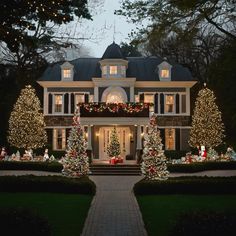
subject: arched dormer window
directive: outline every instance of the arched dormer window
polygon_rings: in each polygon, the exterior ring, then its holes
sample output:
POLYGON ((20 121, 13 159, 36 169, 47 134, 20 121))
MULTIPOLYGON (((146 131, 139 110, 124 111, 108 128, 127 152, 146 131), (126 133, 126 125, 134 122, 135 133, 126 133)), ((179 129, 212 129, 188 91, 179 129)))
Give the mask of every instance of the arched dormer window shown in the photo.
POLYGON ((65 62, 65 63, 61 65, 61 80, 64 81, 72 81, 74 76, 74 66, 68 62, 65 62))
POLYGON ((171 81, 171 71, 172 65, 170 65, 167 61, 163 61, 162 63, 158 65, 158 72, 160 81, 171 81))

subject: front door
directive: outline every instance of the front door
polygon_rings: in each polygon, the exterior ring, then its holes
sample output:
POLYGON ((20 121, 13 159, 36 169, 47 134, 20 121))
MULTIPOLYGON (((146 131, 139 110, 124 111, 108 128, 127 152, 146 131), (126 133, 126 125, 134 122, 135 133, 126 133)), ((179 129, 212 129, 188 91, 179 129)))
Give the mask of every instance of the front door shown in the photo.
MULTIPOLYGON (((108 160, 109 158, 109 156, 107 154, 107 147, 110 142, 110 138, 113 127, 101 127, 99 130, 99 159, 102 160, 108 160)), ((125 160, 125 156, 129 154, 130 154, 130 128, 128 127, 117 127, 116 130, 118 135, 120 146, 121 155, 125 160)))

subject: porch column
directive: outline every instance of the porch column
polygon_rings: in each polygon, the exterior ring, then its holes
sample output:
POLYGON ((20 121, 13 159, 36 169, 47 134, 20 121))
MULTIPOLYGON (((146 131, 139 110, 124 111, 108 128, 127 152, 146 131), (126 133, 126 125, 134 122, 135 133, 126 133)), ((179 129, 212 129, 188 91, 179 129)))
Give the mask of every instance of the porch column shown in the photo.
POLYGON ((138 150, 142 149, 142 144, 141 129, 141 125, 138 125, 137 128, 137 148, 138 150))
POLYGON ((88 145, 87 150, 92 150, 91 141, 91 125, 88 125, 88 132, 87 130, 88 134, 88 145))
POLYGON ((94 88, 94 102, 99 102, 99 93, 98 88, 96 85, 94 88))
POLYGON ((132 85, 130 88, 130 102, 134 102, 134 88, 132 85))

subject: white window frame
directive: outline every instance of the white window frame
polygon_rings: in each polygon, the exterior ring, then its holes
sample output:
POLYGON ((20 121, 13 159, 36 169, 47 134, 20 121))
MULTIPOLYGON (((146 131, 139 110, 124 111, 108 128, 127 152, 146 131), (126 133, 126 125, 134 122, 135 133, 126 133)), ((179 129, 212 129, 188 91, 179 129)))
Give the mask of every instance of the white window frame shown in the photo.
POLYGON ((117 76, 119 74, 118 71, 119 68, 118 67, 120 66, 116 65, 110 65, 109 68, 109 75, 112 76, 117 76), (116 68, 116 73, 111 73, 111 68, 116 68))
POLYGON ((165 150, 176 150, 176 129, 171 127, 167 128, 164 129, 165 135, 165 150), (168 141, 167 143, 168 139, 168 137, 167 133, 169 129, 173 130, 174 131, 173 134, 173 149, 167 149, 167 148, 168 144, 167 146, 168 141))
POLYGON ((53 131, 53 150, 55 150, 62 151, 66 149, 66 129, 64 128, 54 128, 53 131), (58 133, 59 129, 62 133, 62 146, 61 150, 59 147, 58 149, 58 133))
POLYGON ((171 81, 171 73, 172 65, 170 65, 167 61, 163 61, 162 63, 158 65, 158 72, 160 81, 171 81), (168 70, 169 72, 169 77, 162 77, 162 70, 168 70))
POLYGON ((53 102, 53 105, 52 103, 53 109, 52 110, 53 112, 51 113, 56 114, 63 114, 64 112, 64 94, 62 93, 55 93, 51 94, 53 95, 53 100, 52 98, 53 102), (55 104, 56 106, 55 101, 55 96, 57 96, 58 95, 62 97, 62 108, 61 112, 56 112, 55 109, 55 104))
POLYGON ((65 62, 65 63, 61 65, 61 80, 64 81, 73 81, 74 73, 74 66, 68 62, 65 62), (64 77, 64 70, 70 70, 70 75, 72 76, 68 77, 64 77))
POLYGON ((176 114, 176 93, 165 93, 164 96, 164 114, 176 114), (166 101, 167 103, 166 98, 168 96, 173 96, 173 111, 171 112, 167 112, 166 109, 166 101))

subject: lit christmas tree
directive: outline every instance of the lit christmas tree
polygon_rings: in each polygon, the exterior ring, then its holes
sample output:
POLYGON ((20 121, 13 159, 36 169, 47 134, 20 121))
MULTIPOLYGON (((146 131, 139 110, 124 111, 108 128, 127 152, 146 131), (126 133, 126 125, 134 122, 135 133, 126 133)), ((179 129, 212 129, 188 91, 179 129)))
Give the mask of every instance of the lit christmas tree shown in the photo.
POLYGON ((35 89, 34 89, 29 85, 22 90, 10 116, 9 123, 9 133, 8 140, 10 145, 14 146, 18 148, 33 149, 42 147, 46 144, 47 138, 45 128, 45 124, 43 115, 40 111, 40 102, 38 98, 35 93, 35 89))
POLYGON ((67 148, 65 157, 63 157, 61 161, 63 165, 63 168, 62 173, 67 176, 70 177, 79 177, 83 176, 88 175, 89 171, 89 165, 87 153, 86 154, 87 143, 84 137, 83 131, 80 122, 80 115, 79 108, 77 108, 74 115, 73 120, 72 128, 69 135, 67 142, 67 148))
POLYGON ((119 156, 121 152, 120 151, 120 145, 117 133, 115 126, 111 133, 110 139, 110 143, 108 145, 107 149, 107 153, 109 157, 117 157, 119 156))
POLYGON ((222 140, 224 136, 223 131, 224 133, 224 127, 221 116, 221 112, 219 111, 218 107, 215 102, 216 98, 212 90, 208 89, 205 85, 204 88, 199 91, 197 99, 196 98, 194 113, 192 119, 192 127, 190 131, 190 138, 189 142, 190 146, 195 147, 197 143, 207 148, 213 148, 217 146, 222 143, 222 140))
POLYGON ((157 127, 156 117, 157 116, 153 114, 150 119, 150 120, 148 128, 148 132, 144 137, 144 142, 143 157, 142 155, 143 160, 141 168, 142 172, 148 180, 165 180, 169 177, 169 172, 167 171, 166 158, 162 149, 163 144, 160 136, 160 132, 157 127))

